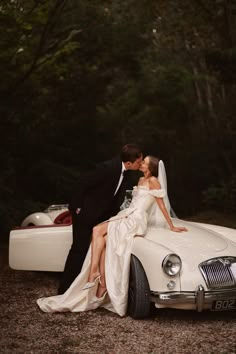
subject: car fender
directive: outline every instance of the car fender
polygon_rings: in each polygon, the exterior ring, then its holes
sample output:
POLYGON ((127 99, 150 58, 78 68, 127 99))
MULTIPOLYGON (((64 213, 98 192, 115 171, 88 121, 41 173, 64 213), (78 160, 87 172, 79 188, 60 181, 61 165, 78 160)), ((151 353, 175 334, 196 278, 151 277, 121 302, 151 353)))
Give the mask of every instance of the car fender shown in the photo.
POLYGON ((18 228, 11 230, 9 240, 9 265, 11 269, 25 270, 44 271, 63 272, 66 260, 66 259, 72 243, 72 225, 63 226, 65 225, 41 225, 39 226, 34 226, 22 228, 18 228))
POLYGON ((165 257, 173 252, 172 250, 158 243, 152 241, 144 237, 136 236, 133 243, 132 254, 136 256, 142 264, 146 274, 149 283, 150 291, 169 291, 168 285, 171 280, 175 281, 175 288, 172 290, 180 291, 180 279, 179 275, 175 276, 169 276, 163 271, 162 264, 165 257))
POLYGON ((24 227, 30 226, 33 225, 37 226, 38 225, 49 225, 53 224, 53 222, 49 215, 45 213, 41 212, 37 212, 29 215, 22 221, 21 226, 24 227))

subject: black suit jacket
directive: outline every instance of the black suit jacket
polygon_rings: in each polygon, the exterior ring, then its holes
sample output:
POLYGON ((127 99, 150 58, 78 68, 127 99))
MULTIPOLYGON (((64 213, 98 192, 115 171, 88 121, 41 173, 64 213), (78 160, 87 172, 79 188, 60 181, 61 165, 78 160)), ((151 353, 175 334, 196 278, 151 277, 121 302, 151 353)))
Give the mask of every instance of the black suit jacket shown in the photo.
POLYGON ((78 187, 69 205, 69 208, 72 214, 73 226, 73 243, 67 258, 63 275, 59 289, 59 294, 63 294, 70 285, 81 270, 91 240, 92 228, 99 223, 106 220, 118 212, 123 201, 126 189, 132 189, 132 186, 137 183, 138 176, 132 171, 128 171, 127 176, 125 176, 118 191, 114 197, 122 169, 122 163, 120 159, 114 159, 101 164, 93 172, 83 175, 78 182, 78 187), (77 208, 82 208, 78 215, 76 212, 77 208))
POLYGON ((114 195, 120 176, 122 168, 122 163, 121 159, 112 159, 114 160, 107 161, 99 165, 91 172, 82 176, 78 182, 78 188, 73 197, 69 206, 69 208, 74 215, 76 208, 81 208, 79 219, 83 219, 83 222, 94 225, 117 213, 124 199, 125 189, 132 189, 133 182, 129 175, 131 171, 128 171, 127 175, 124 179, 116 195, 114 195))

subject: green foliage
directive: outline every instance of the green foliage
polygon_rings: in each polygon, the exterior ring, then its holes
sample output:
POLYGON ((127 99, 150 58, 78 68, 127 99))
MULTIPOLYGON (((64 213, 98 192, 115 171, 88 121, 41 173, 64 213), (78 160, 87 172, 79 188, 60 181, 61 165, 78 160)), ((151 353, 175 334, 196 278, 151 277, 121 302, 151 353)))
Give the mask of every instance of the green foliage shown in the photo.
POLYGON ((209 51, 206 55, 207 62, 210 68, 216 72, 220 77, 221 81, 227 84, 235 84, 236 82, 236 47, 225 50, 213 50, 209 51))
MULTIPOLYGON (((224 191, 234 185, 228 182, 235 174, 236 142, 235 59, 235 10, 232 1, 144 0, 134 0, 106 2, 69 0, 39 1, 27 0, 1 1, 0 10, 0 75, 0 111, 2 128, 0 159, 2 170, 0 180, 2 233, 20 222, 27 213, 54 202, 65 203, 76 186, 77 177, 82 171, 93 168, 94 164, 119 152, 120 146, 129 141, 136 141, 142 145, 145 153, 151 153, 163 158, 167 167, 169 193, 172 203, 178 215, 193 214, 202 208, 202 191, 207 206, 218 206, 217 196, 227 199, 224 191), (210 189, 211 185, 217 186, 220 192, 210 189)), ((229 203, 227 208, 234 210, 234 205, 229 203)))
POLYGON ((231 180, 226 183, 222 183, 218 186, 214 185, 209 186, 207 189, 202 192, 202 198, 203 204, 205 208, 210 209, 214 208, 216 210, 223 212, 229 212, 236 211, 236 176, 233 176, 231 180))

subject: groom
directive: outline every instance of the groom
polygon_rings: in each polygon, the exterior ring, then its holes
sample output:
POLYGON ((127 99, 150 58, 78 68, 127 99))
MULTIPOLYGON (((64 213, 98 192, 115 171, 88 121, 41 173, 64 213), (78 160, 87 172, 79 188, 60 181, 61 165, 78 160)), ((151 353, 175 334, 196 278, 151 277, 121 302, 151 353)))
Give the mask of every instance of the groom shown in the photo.
POLYGON ((105 162, 100 165, 91 173, 80 178, 78 182, 78 189, 73 197, 69 206, 72 215, 73 229, 73 242, 67 258, 63 275, 59 286, 58 293, 61 294, 65 292, 80 272, 91 241, 92 230, 94 226, 116 214, 117 214, 124 199, 126 189, 132 189, 133 185, 137 184, 137 180, 138 176, 131 176, 130 170, 138 170, 143 158, 142 150, 135 144, 127 144, 122 147, 121 153, 121 157, 105 162))

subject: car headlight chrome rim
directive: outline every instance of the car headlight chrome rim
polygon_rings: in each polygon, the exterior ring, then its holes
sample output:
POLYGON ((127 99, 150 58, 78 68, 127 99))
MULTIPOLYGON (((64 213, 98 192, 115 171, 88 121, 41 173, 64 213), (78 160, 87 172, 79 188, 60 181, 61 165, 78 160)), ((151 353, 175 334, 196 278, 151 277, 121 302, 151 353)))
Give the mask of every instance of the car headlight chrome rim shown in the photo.
POLYGON ((164 259, 162 265, 162 267, 165 273, 170 276, 174 276, 178 274, 181 270, 182 266, 182 262, 179 256, 175 254, 168 254, 164 259))

